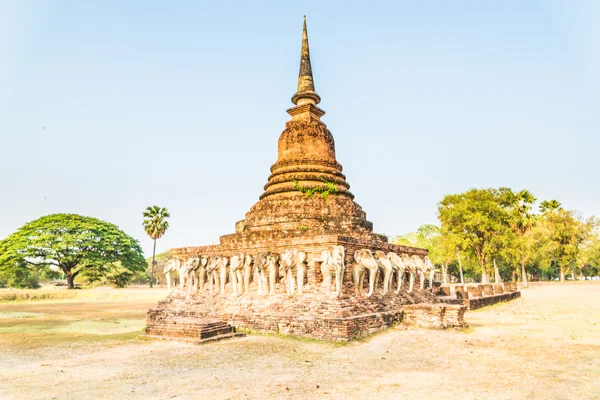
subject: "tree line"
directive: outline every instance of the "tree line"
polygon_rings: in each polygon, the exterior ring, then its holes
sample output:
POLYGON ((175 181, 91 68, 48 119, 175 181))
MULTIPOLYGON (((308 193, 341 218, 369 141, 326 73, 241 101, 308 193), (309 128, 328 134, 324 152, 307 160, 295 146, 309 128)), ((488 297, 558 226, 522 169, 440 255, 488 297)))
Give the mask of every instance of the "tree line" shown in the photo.
POLYGON ((586 276, 598 276, 600 265, 600 237, 598 220, 594 216, 585 218, 577 211, 564 209, 558 200, 545 200, 538 204, 535 196, 527 190, 515 191, 503 188, 472 189, 462 193, 446 195, 438 205, 438 225, 423 225, 417 231, 392 239, 395 243, 428 248, 431 259, 438 267, 445 281, 451 275, 457 282, 474 281, 486 283, 521 279, 525 284, 528 280, 581 279, 586 276))

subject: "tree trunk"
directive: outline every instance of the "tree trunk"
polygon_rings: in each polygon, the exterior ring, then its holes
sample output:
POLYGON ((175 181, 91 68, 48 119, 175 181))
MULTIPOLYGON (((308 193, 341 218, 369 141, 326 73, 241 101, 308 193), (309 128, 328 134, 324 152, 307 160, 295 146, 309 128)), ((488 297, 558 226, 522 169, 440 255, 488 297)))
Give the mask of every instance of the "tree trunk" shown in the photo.
POLYGON ((459 264, 460 278, 461 285, 464 285, 464 281, 463 272, 462 264, 460 255, 460 251, 459 253, 458 251, 457 256, 459 264))
POLYGON ((64 270, 68 286, 68 289, 74 289, 74 280, 78 273, 72 273, 72 269, 70 268, 66 270, 64 270))
POLYGON ((527 276, 525 268, 525 262, 522 262, 521 267, 522 265, 521 275, 522 273, 522 281, 525 288, 528 288, 528 283, 527 276))
POLYGON ((494 266, 495 280, 494 284, 495 283, 499 283, 501 282, 501 278, 499 272, 496 262, 495 258, 493 261, 494 266))
POLYGON ((157 239, 154 239, 153 248, 152 263, 151 268, 150 287, 151 288, 153 288, 154 273, 155 261, 156 240, 157 239))
POLYGON ((484 284, 488 283, 487 275, 485 270, 485 266, 484 265, 480 266, 482 267, 481 279, 481 283, 484 284))
POLYGON ((565 272, 561 267, 560 269, 560 281, 563 282, 565 281, 565 272))

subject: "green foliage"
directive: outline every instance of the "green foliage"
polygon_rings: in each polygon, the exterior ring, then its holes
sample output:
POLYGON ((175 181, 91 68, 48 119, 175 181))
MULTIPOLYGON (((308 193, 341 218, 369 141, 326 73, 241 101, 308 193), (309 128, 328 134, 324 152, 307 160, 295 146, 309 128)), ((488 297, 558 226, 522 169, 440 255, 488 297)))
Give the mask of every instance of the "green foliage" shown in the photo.
POLYGON ((128 285, 132 280, 134 276, 134 272, 122 266, 120 262, 110 264, 107 270, 105 278, 113 287, 118 288, 122 288, 128 285))
POLYGON ((441 223, 441 228, 444 235, 449 237, 450 242, 455 243, 458 251, 464 252, 467 257, 476 261, 478 269, 482 276, 482 281, 487 281, 492 260, 496 257, 501 256, 500 251, 506 247, 512 239, 511 218, 508 199, 512 192, 508 188, 490 189, 472 189, 461 194, 446 195, 439 205, 438 210, 438 217, 441 223))
POLYGON ((70 288, 74 288, 74 278, 85 270, 86 275, 102 274, 106 265, 118 262, 125 268, 131 271, 143 270, 146 264, 138 242, 110 223, 93 218, 72 214, 52 214, 25 224, 14 233, 0 242, 0 273, 4 276, 24 276, 28 273, 38 272, 50 267, 57 268, 64 272, 70 288))
POLYGON ((156 240, 162 237, 170 225, 167 220, 170 216, 170 214, 166 208, 162 208, 156 205, 153 206, 148 206, 143 214, 144 219, 142 223, 145 231, 153 241, 153 247, 152 262, 150 272, 150 287, 153 288, 154 276, 155 259, 156 245, 156 240))
POLYGON ((322 177, 319 179, 324 182, 325 186, 302 187, 297 180, 294 180, 294 188, 299 191, 305 194, 305 197, 308 198, 312 197, 315 193, 319 193, 323 198, 328 199, 329 195, 337 192, 337 190, 334 183, 329 181, 322 177))
POLYGON ((154 240, 158 239, 164 235, 169 226, 169 224, 167 220, 170 216, 170 214, 166 208, 162 208, 156 205, 152 206, 148 206, 143 214, 144 219, 142 224, 146 233, 154 240))
POLYGON ((569 272, 572 278, 576 276, 597 276, 600 269, 600 230, 599 221, 593 217, 585 219, 574 211, 564 210, 557 200, 544 201, 540 203, 541 214, 534 214, 536 198, 527 189, 516 192, 508 188, 473 189, 463 193, 448 195, 439 203, 438 214, 441 226, 424 225, 414 232, 395 238, 394 243, 429 249, 431 260, 450 274, 457 274, 459 260, 467 280, 481 276, 481 280, 487 280, 490 272, 497 267, 495 271, 506 280, 515 279, 518 273, 524 279, 528 274, 538 278, 554 279, 559 276, 562 281, 569 272))
POLYGON ((298 229, 301 231, 305 232, 309 230, 311 228, 308 226, 304 225, 300 225, 299 224, 298 229))

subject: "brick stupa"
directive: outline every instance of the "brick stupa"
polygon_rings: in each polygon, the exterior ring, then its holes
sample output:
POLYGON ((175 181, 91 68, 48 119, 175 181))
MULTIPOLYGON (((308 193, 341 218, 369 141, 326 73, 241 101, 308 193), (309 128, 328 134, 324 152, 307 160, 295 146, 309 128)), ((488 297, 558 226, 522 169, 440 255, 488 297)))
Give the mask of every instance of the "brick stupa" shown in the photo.
POLYGON ((285 284, 279 283, 278 293, 273 296, 261 296, 255 293, 247 293, 238 298, 229 295, 213 298, 202 292, 192 295, 182 292, 172 294, 160 303, 158 308, 150 310, 148 316, 149 327, 158 325, 162 320, 175 316, 211 318, 226 321, 238 328, 298 335, 321 339, 346 340, 362 336, 385 328, 400 317, 403 305, 430 300, 415 291, 411 294, 394 294, 392 290, 384 296, 378 293, 369 298, 355 297, 351 279, 351 270, 354 252, 359 249, 381 250, 425 256, 427 250, 388 243, 386 236, 373 233, 373 224, 366 219, 366 214, 356 202, 336 157, 333 136, 321 119, 325 112, 317 106, 321 99, 315 89, 311 66, 308 38, 305 18, 303 29, 300 67, 297 92, 292 96, 293 107, 286 111, 292 116, 278 140, 278 159, 271 167, 271 174, 258 201, 235 227, 235 233, 222 236, 218 245, 177 248, 171 250, 171 255, 185 260, 193 256, 229 256, 242 253, 256 254, 260 251, 283 252, 288 249, 297 249, 307 253, 307 284, 304 295, 291 298, 285 294, 285 284), (334 298, 320 287, 322 280, 319 261, 321 251, 342 244, 346 249, 346 267, 341 298, 334 298))

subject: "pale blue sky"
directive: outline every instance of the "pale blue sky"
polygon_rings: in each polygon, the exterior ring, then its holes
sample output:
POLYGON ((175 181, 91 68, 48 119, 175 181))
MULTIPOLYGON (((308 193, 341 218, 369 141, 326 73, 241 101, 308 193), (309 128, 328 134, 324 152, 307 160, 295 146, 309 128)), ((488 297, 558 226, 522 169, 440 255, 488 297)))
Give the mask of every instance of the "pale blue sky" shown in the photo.
POLYGON ((445 194, 480 187, 529 188, 539 199, 555 199, 588 215, 600 215, 599 154, 600 56, 600 1, 330 1, 274 2, 0 0, 0 239, 8 235, 24 223, 47 213, 74 212, 111 221, 139 240, 148 254, 152 245, 140 226, 143 207, 153 204, 169 207, 172 227, 158 245, 159 252, 177 246, 210 244, 229 232, 257 200, 277 154, 277 139, 289 117, 285 111, 296 88, 300 51, 302 16, 307 15, 315 85, 327 113, 323 119, 335 136, 338 158, 358 200, 379 233, 399 234, 436 221, 436 206, 445 194))

